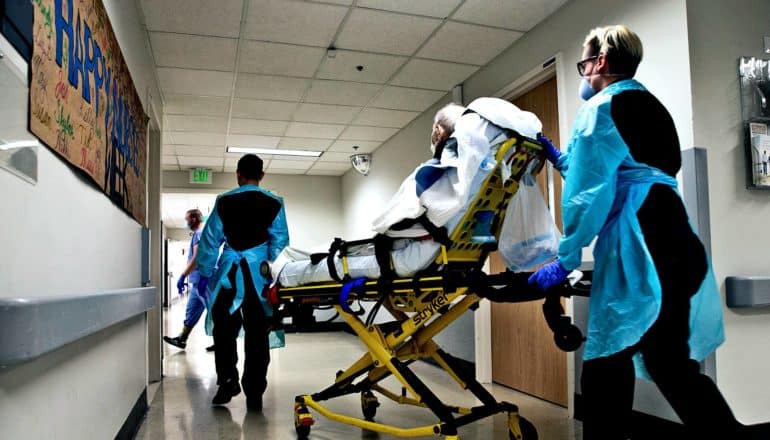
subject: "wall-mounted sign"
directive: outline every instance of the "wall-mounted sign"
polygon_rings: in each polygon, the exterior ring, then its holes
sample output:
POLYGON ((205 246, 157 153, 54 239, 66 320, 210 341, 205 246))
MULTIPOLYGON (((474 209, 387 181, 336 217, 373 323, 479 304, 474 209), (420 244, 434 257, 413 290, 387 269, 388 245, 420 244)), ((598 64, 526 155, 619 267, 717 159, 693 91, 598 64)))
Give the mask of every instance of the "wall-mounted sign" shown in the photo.
POLYGON ((31 63, 30 102, 30 130, 46 145, 91 177, 113 202, 125 210, 143 225, 146 219, 146 198, 147 118, 101 0, 32 0, 34 5, 33 52, 31 63))
POLYGON ((212 184, 212 174, 210 169, 204 169, 195 168, 190 170, 190 184, 212 184))

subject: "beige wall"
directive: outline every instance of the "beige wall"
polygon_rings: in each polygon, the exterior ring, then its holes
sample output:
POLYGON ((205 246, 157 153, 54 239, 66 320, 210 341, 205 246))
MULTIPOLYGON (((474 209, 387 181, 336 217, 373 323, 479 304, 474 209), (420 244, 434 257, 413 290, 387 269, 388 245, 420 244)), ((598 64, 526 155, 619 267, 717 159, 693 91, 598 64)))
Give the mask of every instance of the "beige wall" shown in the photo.
MULTIPOLYGON (((290 235, 291 246, 302 249, 313 250, 327 250, 334 237, 343 236, 342 218, 341 178, 332 176, 311 176, 267 174, 260 186, 284 198, 290 235)), ((189 185, 189 173, 185 171, 164 171, 164 193, 223 193, 238 186, 234 173, 213 173, 212 185, 189 185)))
MULTIPOLYGON (((708 150, 712 251, 713 264, 718 281, 724 290, 725 277, 733 275, 770 276, 770 193, 746 190, 746 161, 744 150, 737 64, 741 56, 770 57, 762 52, 762 35, 770 35, 770 3, 766 0, 738 0, 725 9, 725 2, 718 0, 687 0, 692 80, 692 101, 695 144, 708 150)), ((770 364, 770 311, 764 310, 738 312, 725 308, 727 342, 717 352, 717 373, 718 383, 739 419, 745 423, 770 422, 770 376, 767 372, 770 364)))
MULTIPOLYGON (((49 149, 39 148, 39 181, 34 187, 0 169, 0 215, 4 226, 0 231, 0 297, 47 296, 93 293, 108 289, 138 287, 140 282, 140 226, 110 202, 103 193, 77 175, 49 149)), ((117 433, 147 384, 147 338, 145 316, 138 316, 33 361, 0 373, 0 438, 111 438, 117 433)), ((157 112, 161 111, 152 64, 134 1, 106 0, 104 2, 145 109, 152 98, 157 112)), ((26 115, 26 100, 22 103, 4 104, 17 106, 15 113, 26 115)))

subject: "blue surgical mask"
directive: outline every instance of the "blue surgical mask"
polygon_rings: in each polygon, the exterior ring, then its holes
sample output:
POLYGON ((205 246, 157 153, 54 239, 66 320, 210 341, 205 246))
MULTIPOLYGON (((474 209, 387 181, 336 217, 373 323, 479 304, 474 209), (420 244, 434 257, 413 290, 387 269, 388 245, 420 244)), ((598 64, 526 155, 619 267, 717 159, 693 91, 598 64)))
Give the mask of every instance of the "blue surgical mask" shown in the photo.
POLYGON ((586 101, 590 99, 596 95, 596 91, 592 87, 588 81, 586 77, 582 77, 579 89, 579 94, 582 99, 586 101))

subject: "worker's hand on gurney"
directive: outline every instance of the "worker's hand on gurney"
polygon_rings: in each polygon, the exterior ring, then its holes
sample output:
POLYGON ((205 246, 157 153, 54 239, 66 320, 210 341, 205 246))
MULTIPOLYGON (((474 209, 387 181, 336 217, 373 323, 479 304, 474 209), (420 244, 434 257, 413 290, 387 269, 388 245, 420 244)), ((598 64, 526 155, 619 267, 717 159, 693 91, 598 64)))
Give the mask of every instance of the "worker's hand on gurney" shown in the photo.
POLYGON ((548 290, 553 287, 565 281, 570 273, 571 272, 564 268, 560 261, 557 259, 543 266, 535 272, 529 277, 528 282, 530 285, 535 284, 539 288, 544 291, 548 290))
POLYGON ((546 151, 545 150, 547 160, 555 165, 561 155, 560 150, 553 144, 551 140, 542 133, 538 133, 537 140, 545 145, 546 151))

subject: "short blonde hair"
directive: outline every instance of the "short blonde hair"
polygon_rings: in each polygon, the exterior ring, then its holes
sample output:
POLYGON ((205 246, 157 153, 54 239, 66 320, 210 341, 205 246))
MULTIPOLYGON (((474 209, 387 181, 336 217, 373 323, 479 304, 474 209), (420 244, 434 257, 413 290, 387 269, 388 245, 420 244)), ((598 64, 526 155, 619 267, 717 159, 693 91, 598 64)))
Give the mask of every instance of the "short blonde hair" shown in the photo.
POLYGON ((466 109, 462 106, 451 102, 439 110, 434 117, 434 123, 441 125, 448 133, 452 133, 456 122, 462 115, 466 109))
POLYGON ((613 73, 624 74, 631 76, 635 75, 637 68, 643 57, 643 46, 639 36, 624 25, 611 25, 613 26, 598 27, 590 31, 584 42, 583 46, 591 50, 592 55, 604 54, 608 60, 613 73))

